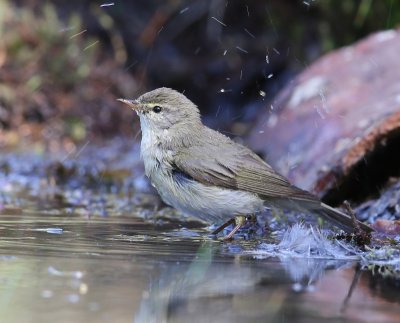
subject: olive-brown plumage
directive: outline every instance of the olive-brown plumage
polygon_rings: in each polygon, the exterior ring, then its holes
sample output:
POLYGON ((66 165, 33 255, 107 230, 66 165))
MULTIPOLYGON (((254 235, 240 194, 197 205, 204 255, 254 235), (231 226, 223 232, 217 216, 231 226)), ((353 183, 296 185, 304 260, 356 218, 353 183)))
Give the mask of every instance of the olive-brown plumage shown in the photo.
MULTIPOLYGON (((262 211, 265 206, 300 210, 319 214, 346 231, 354 231, 354 221, 350 216, 323 203, 315 196, 290 184, 286 178, 276 172, 263 160, 248 148, 231 140, 222 134, 203 125, 197 107, 181 93, 168 88, 160 88, 144 94, 136 100, 119 99, 138 113, 141 123, 142 135, 141 152, 145 167, 146 174, 165 202, 185 212, 210 222, 224 222, 236 216, 256 213, 262 211)), ((369 226, 359 223, 360 227, 366 231, 371 231, 369 226)))

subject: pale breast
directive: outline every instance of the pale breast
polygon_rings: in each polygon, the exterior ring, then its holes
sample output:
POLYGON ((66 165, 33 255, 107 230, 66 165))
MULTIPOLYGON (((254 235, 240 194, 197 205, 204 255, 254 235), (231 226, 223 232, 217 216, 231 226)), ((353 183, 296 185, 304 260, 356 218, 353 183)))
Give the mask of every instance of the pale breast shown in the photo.
POLYGON ((254 194, 243 191, 238 191, 221 188, 214 186, 208 186, 195 181, 187 177, 166 172, 160 168, 160 171, 152 174, 151 179, 154 186, 158 191, 164 202, 188 214, 209 222, 218 223, 224 222, 238 215, 252 214, 260 211, 264 208, 262 200, 254 194))

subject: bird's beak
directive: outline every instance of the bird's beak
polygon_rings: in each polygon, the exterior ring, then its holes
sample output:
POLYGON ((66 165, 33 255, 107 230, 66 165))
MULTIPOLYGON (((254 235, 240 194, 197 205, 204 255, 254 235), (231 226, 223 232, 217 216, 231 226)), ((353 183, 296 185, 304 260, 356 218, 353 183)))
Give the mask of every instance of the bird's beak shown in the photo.
POLYGON ((138 111, 140 107, 139 102, 136 100, 132 100, 120 98, 116 100, 122 102, 126 104, 133 110, 138 111))

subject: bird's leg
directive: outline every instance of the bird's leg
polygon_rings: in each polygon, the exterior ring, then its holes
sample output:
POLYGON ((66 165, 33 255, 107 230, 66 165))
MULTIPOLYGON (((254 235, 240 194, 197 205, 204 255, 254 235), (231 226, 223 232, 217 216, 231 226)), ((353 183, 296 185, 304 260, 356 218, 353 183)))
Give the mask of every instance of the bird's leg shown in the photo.
POLYGON ((228 226, 232 224, 235 224, 235 226, 229 234, 225 237, 224 236, 224 240, 228 240, 232 238, 235 233, 248 221, 252 222, 253 223, 257 221, 255 214, 253 214, 249 216, 236 216, 235 218, 231 219, 220 226, 211 233, 211 234, 215 234, 215 235, 219 233, 228 226))
POLYGON ((245 224, 247 220, 246 216, 236 216, 234 220, 235 224, 235 226, 229 234, 224 237, 224 240, 230 240, 237 231, 245 224))
POLYGON ((230 219, 230 220, 226 222, 213 231, 211 234, 215 234, 215 235, 222 231, 224 229, 228 226, 232 224, 235 224, 235 219, 230 219))

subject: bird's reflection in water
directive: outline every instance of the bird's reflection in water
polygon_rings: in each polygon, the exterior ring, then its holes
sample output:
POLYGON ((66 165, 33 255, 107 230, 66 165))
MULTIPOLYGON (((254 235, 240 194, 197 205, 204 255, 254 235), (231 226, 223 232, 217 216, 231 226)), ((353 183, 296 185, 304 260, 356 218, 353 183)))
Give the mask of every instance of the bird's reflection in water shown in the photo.
POLYGON ((198 254, 190 264, 177 264, 168 268, 152 281, 149 292, 144 295, 139 309, 135 317, 135 322, 242 322, 275 321, 284 318, 294 320, 304 318, 304 313, 299 315, 303 309, 299 304, 303 293, 315 291, 314 285, 323 278, 327 269, 350 268, 354 267, 354 262, 322 260, 301 258, 293 259, 283 259, 273 258, 255 261, 250 256, 222 257, 218 253, 218 246, 205 243, 199 248, 198 254))
POLYGON ((385 306, 387 301, 383 299, 376 300, 376 293, 370 290, 370 274, 359 270, 358 264, 353 260, 316 259, 303 257, 288 257, 282 256, 263 259, 256 259, 252 256, 242 254, 233 256, 222 255, 218 244, 205 242, 199 249, 195 258, 189 263, 181 263, 170 266, 152 281, 149 291, 144 294, 140 307, 135 316, 135 322, 306 322, 330 318, 353 319, 368 320, 369 315, 378 315, 382 321, 389 321, 398 314, 395 306, 386 312, 378 311, 375 305, 385 306), (369 311, 364 308, 370 304, 369 311))

